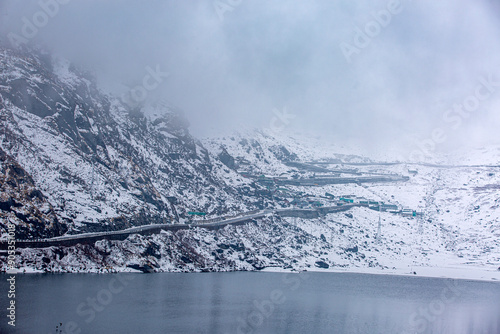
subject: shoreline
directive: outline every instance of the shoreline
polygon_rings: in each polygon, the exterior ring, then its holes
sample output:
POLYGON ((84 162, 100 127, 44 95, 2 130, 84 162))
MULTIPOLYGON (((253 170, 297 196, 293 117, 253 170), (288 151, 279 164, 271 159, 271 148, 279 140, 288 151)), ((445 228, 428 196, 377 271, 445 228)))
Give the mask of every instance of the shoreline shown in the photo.
MULTIPOLYGON (((413 270, 417 274, 413 274, 406 269, 390 269, 368 268, 355 267, 351 268, 330 268, 326 269, 314 268, 306 268, 302 270, 296 269, 285 269, 277 267, 267 267, 260 270, 251 270, 209 271, 208 273, 233 273, 237 272, 290 273, 312 272, 325 273, 337 273, 358 274, 379 275, 402 276, 426 278, 436 278, 460 280, 467 280, 487 282, 495 282, 500 283, 500 270, 488 269, 477 267, 456 266, 452 267, 414 267, 413 270)), ((21 268, 14 273, 5 271, 0 272, 7 275, 10 274, 14 275, 23 274, 105 274, 132 273, 142 274, 142 271, 124 267, 126 268, 117 268, 112 272, 99 272, 95 270, 76 272, 49 272, 34 270, 32 268, 21 268)), ((196 271, 161 271, 153 273, 207 273, 197 269, 196 271)))
MULTIPOLYGON (((414 267, 413 270, 417 274, 413 274, 405 269, 388 269, 366 268, 354 267, 356 268, 345 268, 347 269, 333 268, 325 269, 315 268, 304 270, 304 272, 344 273, 379 275, 404 276, 413 277, 436 278, 463 280, 468 280, 488 282, 496 282, 500 283, 500 270, 487 270, 483 268, 473 267, 475 268, 467 267, 414 267)), ((268 267, 260 271, 263 272, 297 272, 295 271, 289 271, 279 268, 268 267)))

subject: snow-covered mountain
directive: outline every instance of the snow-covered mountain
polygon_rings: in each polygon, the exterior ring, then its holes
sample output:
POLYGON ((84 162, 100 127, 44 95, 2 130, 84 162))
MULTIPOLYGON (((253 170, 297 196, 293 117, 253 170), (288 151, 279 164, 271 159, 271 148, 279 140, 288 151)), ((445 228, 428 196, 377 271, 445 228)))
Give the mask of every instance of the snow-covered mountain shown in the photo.
MULTIPOLYGON (((221 214, 236 210, 251 209, 253 199, 240 195, 236 188, 227 186, 224 179, 224 165, 217 160, 212 160, 201 143, 189 134, 187 121, 166 104, 145 105, 142 109, 132 109, 115 98, 104 96, 95 86, 91 78, 77 71, 66 62, 57 62, 47 55, 22 52, 0 48, 0 108, 1 120, 0 147, 4 155, 21 166, 33 181, 33 187, 41 194, 61 223, 70 233, 119 229, 133 225, 184 219, 188 210, 221 214)), ((7 219, 14 219, 15 225, 24 226, 29 221, 18 216, 1 220, 3 227, 7 219)), ((59 233, 41 229, 33 234, 49 236, 59 233)), ((14 203, 0 213, 19 211, 14 203)), ((21 232, 19 239, 30 236, 21 232)))
MULTIPOLYGON (((28 271, 121 271, 146 268, 157 271, 258 270, 269 268, 293 270, 371 270, 379 272, 425 273, 428 268, 482 268, 486 278, 500 278, 500 209, 498 148, 488 148, 468 154, 469 161, 454 154, 455 166, 373 161, 348 148, 305 136, 295 137, 267 131, 247 131, 224 137, 199 140, 190 135, 187 122, 180 112, 163 102, 131 108, 118 99, 100 92, 90 77, 65 62, 46 55, 0 48, 0 190, 0 239, 7 239, 7 222, 16 224, 16 239, 33 239, 80 233, 119 230, 138 225, 188 222, 189 212, 204 212, 207 219, 265 209, 265 214, 249 222, 213 228, 191 225, 163 231, 152 235, 131 234, 123 240, 102 240, 41 248, 19 248, 18 267, 28 271), (345 202, 357 204, 347 211, 329 213, 321 208, 338 207, 345 202), (481 160, 481 154, 489 155, 481 167, 467 163, 481 160), (287 215, 278 210, 291 210, 287 215)), ((0 252, 1 270, 6 270, 6 257, 0 252)))

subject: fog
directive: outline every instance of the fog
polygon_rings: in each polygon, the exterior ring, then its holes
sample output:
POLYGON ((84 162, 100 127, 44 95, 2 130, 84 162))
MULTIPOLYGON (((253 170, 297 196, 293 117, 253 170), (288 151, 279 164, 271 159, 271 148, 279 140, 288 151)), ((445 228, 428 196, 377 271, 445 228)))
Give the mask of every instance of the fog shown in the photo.
POLYGON ((421 152, 446 150, 464 145, 483 145, 499 142, 498 130, 500 123, 500 40, 499 7, 495 1, 393 1, 302 1, 236 0, 204 1, 60 0, 26 1, 4 0, 0 2, 1 30, 4 39, 12 41, 14 34, 30 45, 39 45, 95 72, 104 91, 123 94, 142 83, 149 70, 159 70, 164 74, 157 86, 147 92, 147 99, 165 99, 185 112, 195 137, 212 136, 248 127, 268 128, 284 110, 291 116, 281 120, 280 129, 292 133, 296 131, 323 136, 337 142, 409 152, 422 146, 421 152), (26 21, 39 24, 35 32, 26 39, 26 21), (45 9, 51 15, 46 23, 38 14, 45 9))

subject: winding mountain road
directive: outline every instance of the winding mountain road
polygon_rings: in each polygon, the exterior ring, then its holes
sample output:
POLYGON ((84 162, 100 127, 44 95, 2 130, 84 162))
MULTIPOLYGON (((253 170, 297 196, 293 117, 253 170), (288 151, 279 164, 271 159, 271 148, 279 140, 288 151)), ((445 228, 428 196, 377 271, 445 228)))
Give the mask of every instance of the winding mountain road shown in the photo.
MULTIPOLYGON (((214 222, 212 221, 206 223, 200 222, 189 224, 155 224, 139 226, 116 231, 85 233, 74 235, 67 235, 53 238, 29 240, 16 240, 16 248, 39 248, 55 246, 71 246, 80 243, 93 243, 96 241, 105 239, 110 240, 123 240, 132 234, 141 234, 145 235, 159 233, 163 230, 173 230, 186 229, 198 227, 207 228, 219 228, 228 225, 235 225, 265 217, 266 215, 275 214, 285 217, 294 217, 315 218, 327 213, 346 211, 355 206, 364 206, 360 204, 345 204, 341 206, 324 207, 316 209, 268 209, 237 217, 233 217, 214 222)), ((0 250, 7 250, 7 242, 0 242, 0 250)))

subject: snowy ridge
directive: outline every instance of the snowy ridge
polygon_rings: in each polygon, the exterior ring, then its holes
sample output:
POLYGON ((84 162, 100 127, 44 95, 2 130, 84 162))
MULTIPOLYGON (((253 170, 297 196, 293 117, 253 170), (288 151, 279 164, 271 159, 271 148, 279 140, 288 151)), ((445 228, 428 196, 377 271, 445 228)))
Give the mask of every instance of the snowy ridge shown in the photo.
MULTIPOLYGON (((473 151, 465 160, 463 152, 437 159, 451 162, 447 165, 376 162, 349 148, 332 145, 321 139, 259 131, 247 131, 221 138, 197 139, 190 135, 187 121, 178 110, 164 102, 150 103, 133 110, 115 98, 104 96, 87 76, 80 73, 69 64, 43 55, 33 55, 0 48, 0 161, 0 219, 1 240, 6 238, 8 221, 15 225, 18 239, 43 238, 90 232, 115 231, 148 224, 190 223, 193 211, 207 218, 236 215, 247 211, 303 208, 314 214, 307 218, 300 214, 285 218, 275 214, 241 225, 210 229, 192 226, 188 228, 151 235, 133 234, 124 239, 36 249, 20 248, 16 262, 21 271, 73 272, 156 271, 300 270, 363 271, 411 274, 457 268, 483 271, 481 278, 500 279, 500 195, 499 148, 491 147, 473 151), (343 205, 347 200, 361 204, 345 212, 323 213, 320 208, 343 205), (391 205, 393 212, 381 210, 383 205, 391 205), (362 177, 373 177, 377 181, 362 182, 362 177)), ((6 256, 0 252, 0 270, 6 271, 6 256)))

